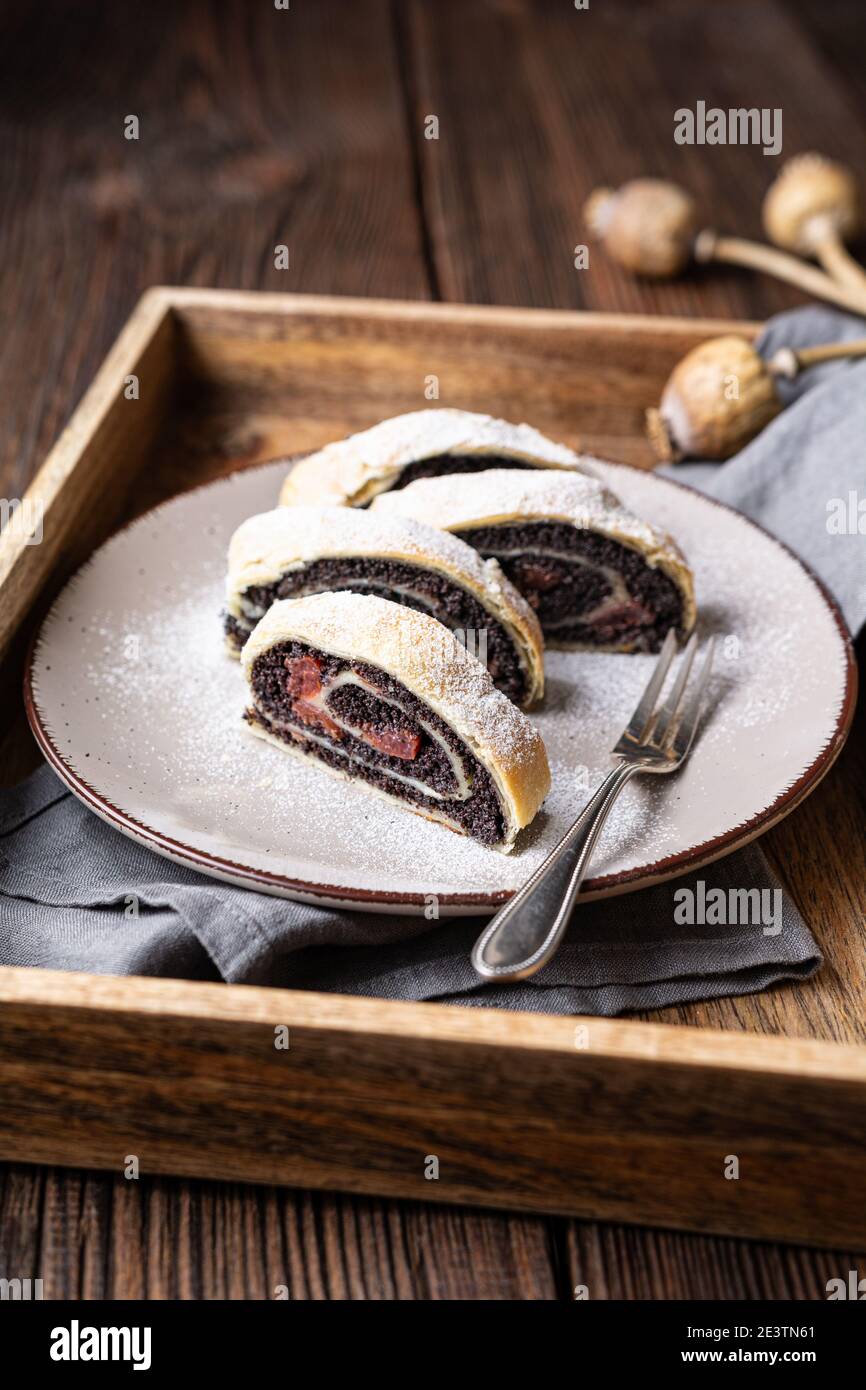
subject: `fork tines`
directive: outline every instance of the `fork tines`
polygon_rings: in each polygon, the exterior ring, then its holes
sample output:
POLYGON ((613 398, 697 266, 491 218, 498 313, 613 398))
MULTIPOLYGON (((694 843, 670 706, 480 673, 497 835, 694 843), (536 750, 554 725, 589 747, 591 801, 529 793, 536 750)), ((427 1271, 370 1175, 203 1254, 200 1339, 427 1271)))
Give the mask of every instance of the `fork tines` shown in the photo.
POLYGON ((714 640, 711 636, 705 646, 703 664, 687 698, 686 693, 699 642, 698 634, 694 631, 685 647, 677 673, 664 704, 659 707, 659 699, 677 648, 676 632, 672 628, 667 634, 654 670, 633 714, 614 749, 614 753, 629 757, 639 754, 663 754, 680 762, 688 752, 696 731, 712 666, 714 640))

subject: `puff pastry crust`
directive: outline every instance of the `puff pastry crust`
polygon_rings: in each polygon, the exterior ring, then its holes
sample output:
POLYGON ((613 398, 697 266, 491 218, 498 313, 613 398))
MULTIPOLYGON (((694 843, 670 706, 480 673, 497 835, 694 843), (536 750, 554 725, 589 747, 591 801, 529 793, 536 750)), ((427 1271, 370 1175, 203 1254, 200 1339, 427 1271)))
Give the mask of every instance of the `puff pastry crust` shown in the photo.
POLYGON ((550 787, 550 773, 542 738, 524 714, 495 687, 482 665, 436 619, 381 598, 346 591, 275 602, 244 646, 241 661, 251 694, 246 718, 253 732, 348 779, 358 781, 395 803, 501 850, 510 850, 518 831, 532 821, 550 787), (433 771, 420 772, 432 760, 440 759, 433 771))
POLYGON ((604 603, 610 616, 618 599, 621 611, 626 601, 646 608, 648 590, 659 586, 644 582, 628 558, 628 551, 640 556, 648 570, 665 575, 679 596, 678 629, 683 636, 695 625, 696 611, 693 575, 683 554, 672 537, 631 513, 597 478, 573 474, 522 472, 495 469, 459 478, 444 477, 421 480, 375 499, 372 514, 422 516, 431 524, 463 537, 483 554, 497 555, 505 570, 539 613, 547 645, 590 647, 612 650, 656 649, 633 640, 559 641, 556 624, 544 621, 545 605, 552 607, 557 565, 569 557, 560 552, 573 548, 572 564, 591 564, 605 575, 611 595, 599 602, 599 633, 605 633, 604 603), (606 557, 596 541, 571 543, 562 526, 623 548, 631 576, 616 577, 616 552, 609 548, 606 557), (549 579, 534 587, 533 578, 551 559, 549 579), (580 555, 580 544, 595 546, 595 553, 580 555), (625 592, 630 584, 644 595, 625 592))
MULTIPOLYGON (((308 503, 360 507, 368 505, 374 496, 402 485, 402 475, 413 465, 440 458, 453 458, 463 469, 480 459, 491 458, 491 466, 504 459, 513 461, 515 468, 534 468, 592 472, 591 462, 563 445, 549 439, 527 424, 514 424, 482 414, 455 409, 425 409, 384 420, 373 427, 331 444, 298 462, 286 478, 279 499, 281 506, 308 503)), ((447 471, 446 461, 438 471, 447 471)))
POLYGON ((299 506, 279 509, 247 519, 230 541, 226 593, 228 647, 236 653, 272 601, 326 590, 349 589, 379 595, 427 612, 461 634, 465 643, 485 661, 495 683, 520 704, 529 705, 542 697, 544 688, 543 641, 536 614, 504 575, 496 559, 486 560, 458 538, 414 518, 334 507, 299 506))

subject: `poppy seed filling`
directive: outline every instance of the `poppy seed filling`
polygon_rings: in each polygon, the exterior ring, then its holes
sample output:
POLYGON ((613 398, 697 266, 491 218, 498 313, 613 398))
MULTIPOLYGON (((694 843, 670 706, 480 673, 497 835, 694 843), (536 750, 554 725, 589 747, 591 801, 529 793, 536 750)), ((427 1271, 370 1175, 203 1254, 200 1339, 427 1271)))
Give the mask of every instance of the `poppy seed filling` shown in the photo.
POLYGON ((546 638, 555 643, 594 646, 619 646, 645 652, 657 652, 671 626, 683 635, 683 598, 675 583, 663 570, 650 566, 639 552, 611 538, 561 522, 543 521, 466 529, 455 533, 486 558, 496 558, 505 574, 535 610, 546 638))
POLYGON ((246 720, 327 765, 423 810, 428 809, 488 846, 500 843, 505 837, 505 817, 491 776, 447 723, 392 676, 371 665, 339 658, 296 641, 280 642, 256 658, 251 673, 253 704, 245 713, 246 720))
POLYGON ((461 455, 444 453, 407 464, 399 473, 387 491, 399 490, 418 480, 446 475, 476 473, 493 469, 529 470, 535 466, 510 457, 487 454, 461 455))
POLYGON ((240 650, 256 623, 276 600, 299 597, 330 590, 349 590, 372 594, 431 615, 450 629, 464 632, 464 641, 485 666, 494 684, 519 705, 525 697, 528 681, 516 645, 504 627, 467 590, 440 573, 400 561, 377 558, 353 557, 318 560, 287 573, 272 584, 251 586, 240 595, 245 617, 225 616, 225 632, 232 644, 240 650))

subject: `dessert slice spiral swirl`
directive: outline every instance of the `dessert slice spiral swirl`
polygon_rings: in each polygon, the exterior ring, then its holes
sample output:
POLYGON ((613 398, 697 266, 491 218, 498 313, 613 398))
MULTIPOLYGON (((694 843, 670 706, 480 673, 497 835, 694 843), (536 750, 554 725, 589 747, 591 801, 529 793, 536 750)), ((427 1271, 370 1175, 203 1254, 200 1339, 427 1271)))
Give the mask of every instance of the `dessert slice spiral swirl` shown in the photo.
POLYGON ((537 614, 548 647, 657 652, 671 627, 682 637, 693 627, 696 616, 693 577, 684 556, 671 537, 633 514, 594 477, 545 472, 519 473, 509 469, 484 472, 462 480, 446 477, 423 480, 375 499, 373 515, 419 517, 463 539, 488 560, 495 559, 537 614))
POLYGON ((550 786, 550 774, 542 739, 531 723, 493 684, 481 664, 436 619, 378 597, 345 591, 275 602, 245 645, 241 658, 250 693, 245 718, 252 732, 338 775, 358 783, 400 805, 493 848, 509 851, 519 830, 533 820, 550 786))
POLYGON ((386 598, 432 616, 460 635, 462 643, 485 664, 495 684, 518 704, 529 705, 543 694, 543 641, 535 613, 505 576, 495 560, 483 560, 479 553, 456 537, 414 519, 343 508, 299 506, 279 509, 247 519, 235 533, 229 547, 225 629, 229 650, 238 653, 254 627, 274 601, 326 591, 349 590, 386 598))

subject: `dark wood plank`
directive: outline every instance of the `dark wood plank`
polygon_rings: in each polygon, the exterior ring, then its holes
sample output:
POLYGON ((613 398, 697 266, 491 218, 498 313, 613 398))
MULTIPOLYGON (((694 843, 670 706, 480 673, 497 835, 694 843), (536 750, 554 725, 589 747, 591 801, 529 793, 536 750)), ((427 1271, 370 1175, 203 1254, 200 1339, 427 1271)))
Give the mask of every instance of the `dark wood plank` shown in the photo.
POLYGON ((567 1299, 587 1293, 590 1299, 823 1299, 828 1280, 866 1267, 866 1252, 805 1251, 792 1247, 589 1223, 547 1223, 539 1219, 273 1189, 158 1179, 127 1180, 64 1170, 0 1167, 1 1277, 42 1277, 50 1299, 274 1299, 286 1287, 292 1299, 567 1299))
POLYGON ((4 324, 15 324, 0 353, 2 496, 17 495, 52 442, 141 293, 155 282, 424 298, 429 294, 390 4, 384 0, 355 5, 326 0, 281 11, 265 4, 253 15, 244 2, 133 6, 94 0, 41 12, 22 0, 13 0, 0 14, 0 222, 5 230, 0 285, 4 324), (126 114, 140 117, 140 139, 123 138, 126 114), (289 246, 290 269, 275 269, 274 246, 289 246))
MULTIPOLYGON (((823 0, 817 5, 814 0, 782 0, 787 10, 811 48, 814 62, 823 62, 830 81, 835 87, 841 101, 847 105, 849 120, 859 121, 866 106, 866 66, 863 61, 864 43, 864 18, 862 5, 856 0, 823 0)), ((862 237, 859 250, 864 250, 862 237)))
POLYGON ((562 1268, 572 1295, 600 1299, 650 1300, 660 1298, 683 1300, 819 1300, 827 1298, 827 1282, 832 1278, 845 1277, 851 1268, 866 1269, 866 1253, 803 1251, 793 1247, 614 1226, 599 1226, 588 1223, 568 1227, 563 1251, 562 1268))
POLYGON ((549 1226, 542 1218, 503 1215, 269 1188, 148 1178, 130 1179, 72 1171, 4 1165, 0 1170, 0 1277, 43 1278, 45 1299, 255 1299, 330 1300, 551 1299, 556 1297, 549 1226))
MULTIPOLYGON (((721 231, 760 236, 760 203, 779 163, 754 146, 680 147, 673 140, 674 112, 701 99, 709 105, 782 107, 785 156, 814 147, 863 167, 866 157, 863 105, 853 104, 785 7, 767 0, 696 6, 689 0, 657 0, 637 6, 626 0, 606 0, 583 11, 544 0, 443 0, 435 6, 412 0, 409 23, 412 42, 414 127, 420 133, 426 113, 439 116, 439 140, 420 140, 425 205, 431 218, 431 245, 444 298, 472 301, 759 318, 804 301, 799 292, 741 271, 710 267, 674 282, 637 281, 615 267, 600 249, 591 249, 589 270, 574 270, 573 247, 587 240, 582 204, 592 188, 646 174, 674 179, 694 192, 709 224, 721 231)), ((857 6, 845 9, 853 30, 857 6)))

